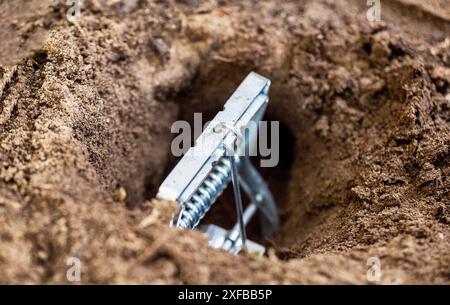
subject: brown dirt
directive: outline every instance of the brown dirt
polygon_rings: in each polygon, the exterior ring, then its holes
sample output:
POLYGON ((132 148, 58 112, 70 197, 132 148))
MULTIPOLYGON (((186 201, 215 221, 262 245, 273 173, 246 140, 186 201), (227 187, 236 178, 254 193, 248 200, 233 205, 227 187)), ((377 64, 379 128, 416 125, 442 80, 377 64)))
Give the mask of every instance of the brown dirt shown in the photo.
POLYGON ((73 255, 81 258, 82 283, 366 283, 367 258, 379 256, 382 266, 382 283, 450 283, 450 155, 450 13, 445 1, 383 0, 382 22, 367 22, 365 1, 202 1, 86 0, 78 24, 71 24, 65 18, 65 1, 42 1, 1 1, 0 93, 0 283, 66 283, 66 260, 73 255), (170 165, 170 124, 178 118, 192 118, 192 112, 216 112, 245 75, 253 69, 273 80, 268 118, 281 121, 283 129, 280 167, 264 171, 277 199, 283 224, 281 229, 271 241, 268 257, 235 256, 205 247, 206 239, 197 232, 177 232, 166 225, 175 208, 173 203, 151 200, 170 165))

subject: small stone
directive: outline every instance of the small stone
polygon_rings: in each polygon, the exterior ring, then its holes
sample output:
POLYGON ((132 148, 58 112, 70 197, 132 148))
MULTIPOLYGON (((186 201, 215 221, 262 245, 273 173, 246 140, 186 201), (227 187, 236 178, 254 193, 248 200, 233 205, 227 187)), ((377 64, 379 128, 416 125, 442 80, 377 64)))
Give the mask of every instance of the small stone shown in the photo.
POLYGON ((116 192, 115 195, 115 199, 121 202, 123 202, 125 201, 127 196, 127 192, 126 192, 125 188, 121 187, 119 187, 116 192))
POLYGON ((128 14, 133 12, 139 8, 139 1, 137 0, 129 0, 125 1, 120 1, 120 2, 116 4, 116 9, 119 13, 124 14, 128 14))
POLYGON ((371 192, 369 188, 361 186, 356 186, 352 188, 351 187, 351 191, 355 196, 355 197, 361 200, 370 200, 371 194, 371 192))
POLYGON ((48 256, 46 252, 42 250, 41 250, 37 252, 37 255, 38 259, 45 261, 47 260, 48 256))
POLYGON ((136 235, 132 232, 129 232, 126 236, 126 240, 129 241, 134 241, 136 239, 136 235))
POLYGON ((168 53, 169 49, 169 47, 163 38, 156 38, 151 40, 151 45, 154 50, 160 55, 165 55, 168 53))

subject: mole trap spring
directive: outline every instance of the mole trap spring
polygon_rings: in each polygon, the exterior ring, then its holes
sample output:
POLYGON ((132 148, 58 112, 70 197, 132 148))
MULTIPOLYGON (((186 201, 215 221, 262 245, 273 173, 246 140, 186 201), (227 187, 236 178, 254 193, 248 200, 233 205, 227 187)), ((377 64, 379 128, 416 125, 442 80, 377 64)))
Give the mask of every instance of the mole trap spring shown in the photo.
POLYGON ((264 237, 272 235, 279 228, 279 221, 275 203, 272 195, 263 179, 251 162, 247 153, 249 144, 256 142, 257 129, 249 127, 261 120, 269 100, 268 95, 270 84, 269 80, 257 74, 252 72, 245 79, 225 104, 224 109, 217 114, 196 141, 195 146, 191 147, 160 186, 157 196, 158 199, 176 201, 180 207, 178 214, 172 219, 171 225, 181 229, 192 229, 197 228, 209 236, 209 245, 215 248, 220 248, 232 253, 237 253, 244 249, 252 253, 264 254, 265 248, 257 243, 247 240, 245 228, 258 209, 260 213, 261 229, 264 237), (237 213, 237 224, 229 231, 215 225, 199 225, 201 220, 216 201, 231 181, 233 187, 237 213), (244 190, 250 200, 244 212, 240 188, 244 190), (248 130, 243 135, 242 130, 248 130))

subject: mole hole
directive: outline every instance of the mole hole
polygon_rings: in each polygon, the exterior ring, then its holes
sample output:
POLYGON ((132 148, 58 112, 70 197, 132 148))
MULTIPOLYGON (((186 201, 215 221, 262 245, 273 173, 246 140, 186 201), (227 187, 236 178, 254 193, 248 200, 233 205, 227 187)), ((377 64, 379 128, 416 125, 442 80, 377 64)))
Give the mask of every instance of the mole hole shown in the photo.
MULTIPOLYGON (((287 185, 290 179, 290 175, 295 153, 295 140, 291 131, 282 118, 274 115, 278 111, 273 111, 277 103, 269 101, 270 108, 269 115, 264 116, 263 120, 268 122, 268 136, 267 147, 272 154, 278 154, 278 163, 273 167, 261 167, 261 160, 272 158, 268 156, 261 157, 258 148, 258 156, 251 158, 252 162, 269 187, 277 204, 281 222, 284 218, 283 210, 287 200, 287 185), (270 133, 272 121, 279 121, 279 133, 274 135, 270 133), (276 152, 273 146, 278 143, 279 147, 276 152), (274 137, 278 137, 278 141, 274 137)), ((249 72, 245 71, 241 73, 230 73, 228 78, 224 80, 213 73, 208 74, 217 76, 209 78, 198 77, 191 86, 179 94, 174 101, 180 108, 178 119, 187 121, 193 131, 194 121, 194 113, 201 114, 202 125, 213 119, 218 112, 223 110, 223 106, 249 72)), ((231 182, 200 224, 214 224, 230 230, 237 223, 235 204, 231 182)), ((261 236, 259 216, 257 212, 247 227, 247 235, 250 240, 266 245, 270 242, 261 236)), ((166 174, 170 173, 180 159, 173 157, 167 167, 166 174)), ((244 209, 249 203, 249 199, 242 190, 244 209)), ((268 97, 281 95, 270 91, 268 97)), ((191 144, 194 144, 195 137, 192 132, 191 144)))

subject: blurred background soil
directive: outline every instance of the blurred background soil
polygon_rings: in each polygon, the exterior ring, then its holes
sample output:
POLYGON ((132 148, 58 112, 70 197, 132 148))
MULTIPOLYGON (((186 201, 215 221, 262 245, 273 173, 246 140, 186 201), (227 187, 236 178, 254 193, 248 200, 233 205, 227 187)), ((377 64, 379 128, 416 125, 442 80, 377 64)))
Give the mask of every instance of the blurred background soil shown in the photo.
MULTIPOLYGON (((66 283, 67 261, 71 256, 81 259, 81 283, 368 283, 368 258, 377 257, 381 263, 381 283, 450 283, 450 151, 450 8, 446 0, 432 1, 400 0, 382 2, 381 21, 368 22, 366 1, 285 1, 179 0, 175 1, 115 0, 83 0, 80 18, 73 24, 65 17, 69 7, 65 1, 46 0, 34 1, 0 1, 0 226, 0 283, 66 283), (208 248, 206 238, 198 232, 172 230, 167 224, 177 205, 153 200, 158 187, 172 166, 170 125, 177 119, 192 119, 194 111, 214 115, 250 70, 272 79, 271 100, 266 119, 282 122, 280 166, 262 170, 278 202, 283 227, 267 244, 268 256, 233 255, 208 248)), ((219 201, 213 213, 224 214, 219 201)))

